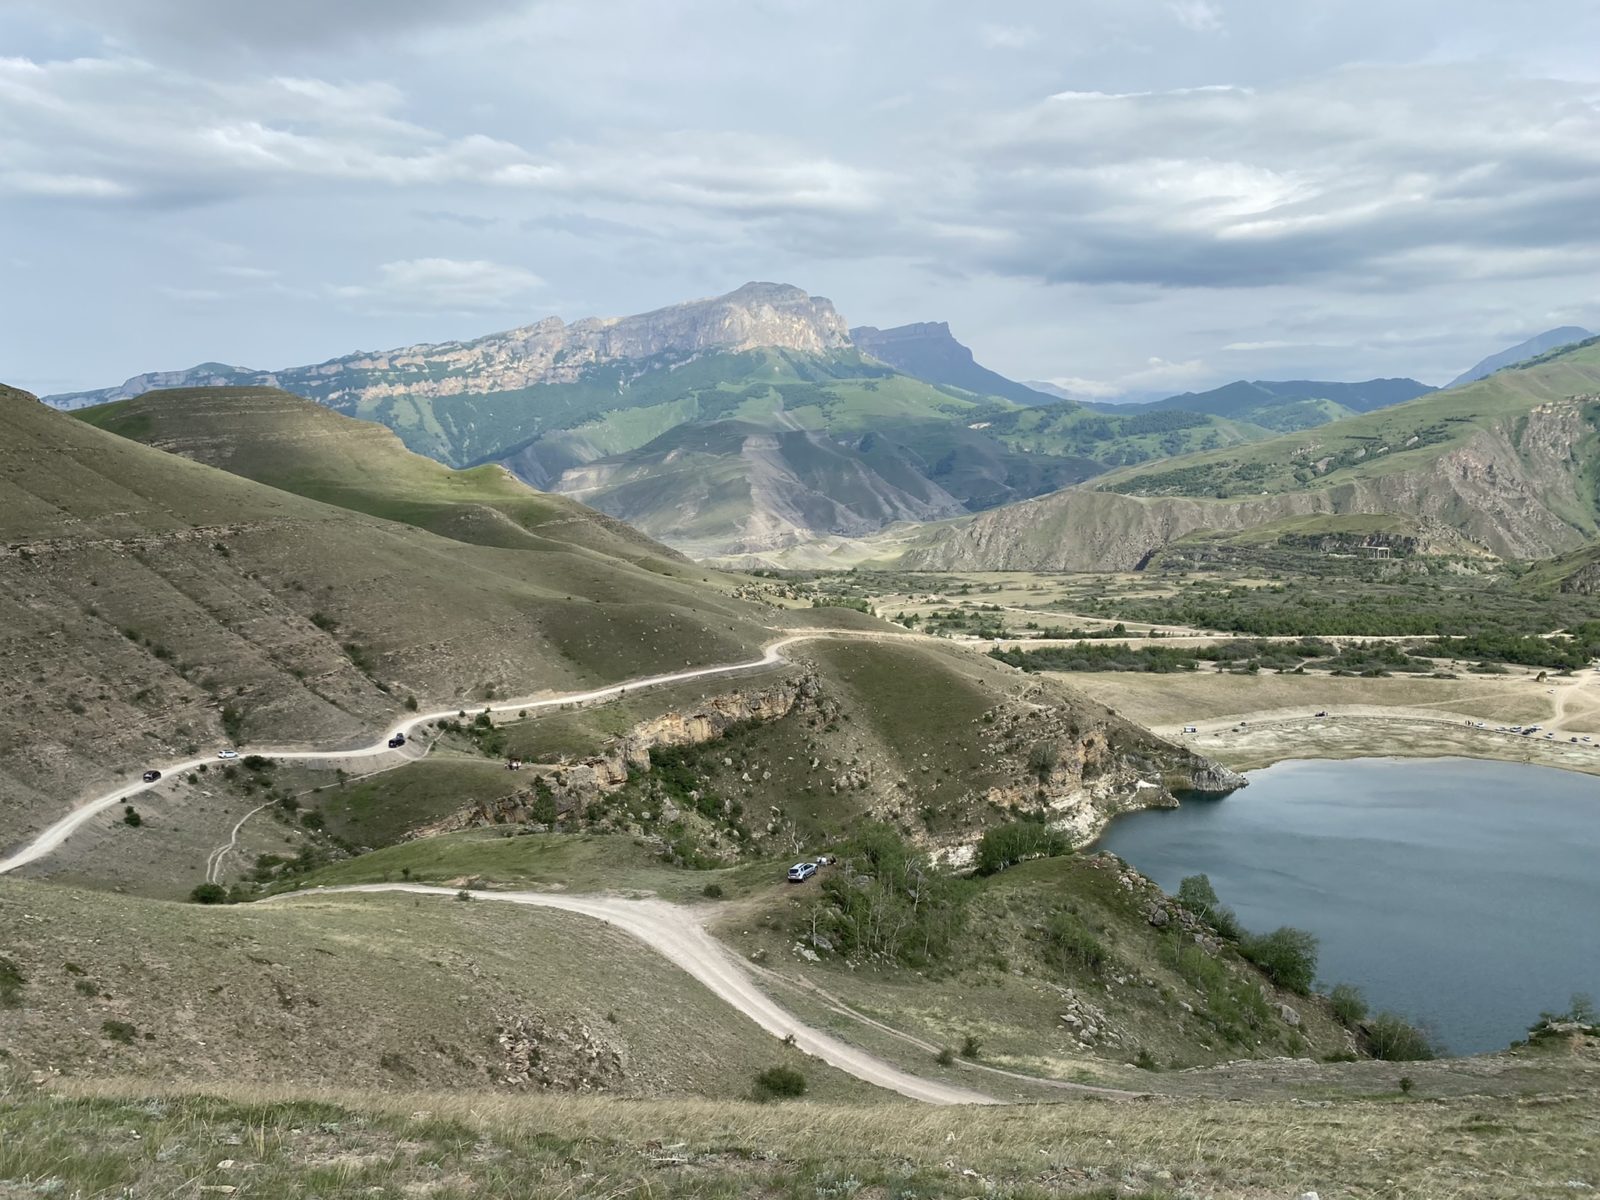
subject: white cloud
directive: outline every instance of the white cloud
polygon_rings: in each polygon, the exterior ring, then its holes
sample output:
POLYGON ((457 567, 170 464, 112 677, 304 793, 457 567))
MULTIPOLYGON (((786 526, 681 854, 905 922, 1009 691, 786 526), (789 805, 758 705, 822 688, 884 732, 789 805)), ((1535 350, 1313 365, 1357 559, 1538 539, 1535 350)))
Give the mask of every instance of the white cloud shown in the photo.
POLYGON ((1219 5, 1208 0, 1169 0, 1168 8, 1180 25, 1189 30, 1199 33, 1208 33, 1220 31, 1223 27, 1222 13, 1219 5))
POLYGON ((422 258, 381 263, 376 282, 332 288, 335 296, 378 310, 421 310, 474 313, 513 308, 544 284, 542 279, 524 268, 486 261, 463 261, 444 258, 422 258))
POLYGON ((1175 363, 1153 356, 1140 368, 1111 378, 1057 377, 1046 381, 1067 392, 1076 400, 1113 400, 1126 396, 1135 398, 1152 393, 1175 393, 1209 380, 1215 371, 1199 358, 1175 363))

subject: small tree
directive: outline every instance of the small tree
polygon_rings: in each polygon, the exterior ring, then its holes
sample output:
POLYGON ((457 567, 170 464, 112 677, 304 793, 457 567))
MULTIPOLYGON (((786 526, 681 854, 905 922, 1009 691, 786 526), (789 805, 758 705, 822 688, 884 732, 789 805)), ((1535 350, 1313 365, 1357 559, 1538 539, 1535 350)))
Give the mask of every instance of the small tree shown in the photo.
POLYGON ((1240 947, 1244 956, 1263 970, 1275 984, 1292 992, 1308 994, 1315 979, 1318 941, 1315 935, 1307 931, 1285 926, 1270 933, 1246 938, 1240 947))
POLYGON ((1437 1049, 1426 1032, 1393 1012, 1383 1012, 1378 1015, 1367 1029, 1367 1038, 1370 1050, 1376 1058, 1388 1061, 1413 1061, 1430 1060, 1437 1057, 1437 1049))
POLYGON ((1364 1021, 1368 1014, 1368 1007, 1363 994, 1359 988, 1347 983, 1339 983, 1333 988, 1329 996, 1331 1007, 1336 1017, 1345 1025, 1352 1028, 1364 1021))
POLYGON ((758 1073, 755 1078, 754 1094, 757 1101, 766 1102, 782 1099, 796 1098, 804 1094, 807 1089, 807 1079, 798 1069, 785 1066, 775 1066, 758 1073))
POLYGON ((1204 873, 1181 879, 1176 898, 1182 907, 1209 924, 1221 935, 1231 940, 1238 940, 1243 932, 1234 911, 1222 904, 1209 879, 1204 873))
POLYGON ((228 893, 221 885, 211 882, 206 882, 198 885, 191 890, 189 900, 194 903, 211 905, 228 903, 228 893))
POLYGON ((531 807, 531 815, 536 823, 553 826, 558 819, 559 813, 553 789, 542 775, 534 779, 534 801, 531 807))
POLYGON ((964 1036, 960 1053, 962 1057, 971 1060, 975 1060, 979 1058, 981 1051, 981 1041, 973 1034, 969 1033, 964 1036))
POLYGON ((1045 939, 1052 952, 1058 957, 1064 974, 1076 966, 1097 974, 1111 961, 1111 954, 1104 945, 1081 919, 1069 913, 1058 913, 1051 917, 1045 927, 1045 939))

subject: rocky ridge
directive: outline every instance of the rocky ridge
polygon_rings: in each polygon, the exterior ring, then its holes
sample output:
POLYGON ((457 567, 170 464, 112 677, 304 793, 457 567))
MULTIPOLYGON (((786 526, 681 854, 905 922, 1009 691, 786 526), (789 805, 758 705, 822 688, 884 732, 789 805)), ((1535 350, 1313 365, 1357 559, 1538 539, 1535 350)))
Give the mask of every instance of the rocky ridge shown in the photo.
POLYGON ((710 351, 734 353, 760 347, 820 354, 850 346, 848 327, 830 301, 786 284, 751 282, 724 296, 682 303, 634 316, 582 319, 569 324, 556 317, 467 341, 414 345, 381 352, 359 352, 315 365, 265 371, 210 362, 185 371, 155 372, 132 377, 118 387, 47 397, 48 402, 65 410, 130 398, 161 388, 219 386, 275 386, 341 409, 401 395, 430 398, 507 391, 544 384, 573 382, 594 364, 653 359, 663 355, 686 359, 710 351))
MULTIPOLYGON (((1176 806, 1178 793, 1224 794, 1247 785, 1244 776, 1111 718, 1091 719, 1067 706, 1024 701, 999 705, 990 715, 989 786, 976 785, 971 797, 975 812, 1045 812, 1050 823, 1080 846, 1093 840, 1115 814, 1144 808, 1176 806)), ((476 802, 413 832, 412 837, 428 837, 474 827, 545 825, 552 807, 557 819, 593 819, 596 804, 652 770, 652 750, 709 745, 746 723, 766 724, 799 714, 817 718, 817 725, 833 725, 841 714, 822 677, 808 669, 767 687, 712 696, 686 712, 669 712, 635 726, 597 754, 574 761, 527 765, 516 785, 500 798, 476 802)), ((820 753, 810 759, 809 773, 830 796, 853 795, 866 815, 909 825, 921 804, 914 768, 854 753, 857 745, 840 743, 836 754, 820 753)), ((775 765, 758 757, 739 763, 723 758, 719 780, 708 775, 701 785, 713 795, 741 791, 746 811, 762 800, 775 801, 757 838, 782 840, 794 830, 783 803, 792 798, 763 789, 775 765)), ((936 857, 959 868, 971 860, 982 826, 951 833, 918 837, 936 857)), ((701 821, 664 797, 658 822, 663 827, 679 820, 701 821)), ((738 855, 738 844, 720 845, 722 831, 711 825, 701 832, 723 853, 738 855)), ((630 827, 636 836, 650 830, 630 827)))

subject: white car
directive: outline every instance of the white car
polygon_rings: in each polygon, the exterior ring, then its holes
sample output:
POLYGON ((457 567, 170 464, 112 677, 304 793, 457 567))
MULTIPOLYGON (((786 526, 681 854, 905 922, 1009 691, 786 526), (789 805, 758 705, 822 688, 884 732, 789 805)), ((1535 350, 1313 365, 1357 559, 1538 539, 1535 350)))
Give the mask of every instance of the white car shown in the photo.
POLYGON ((224 749, 218 752, 218 758, 224 760, 231 760, 240 758, 238 751, 231 749, 224 749))
POLYGON ((817 870, 816 864, 812 862, 802 862, 791 866, 787 873, 787 881, 797 883, 802 882, 816 874, 817 870))

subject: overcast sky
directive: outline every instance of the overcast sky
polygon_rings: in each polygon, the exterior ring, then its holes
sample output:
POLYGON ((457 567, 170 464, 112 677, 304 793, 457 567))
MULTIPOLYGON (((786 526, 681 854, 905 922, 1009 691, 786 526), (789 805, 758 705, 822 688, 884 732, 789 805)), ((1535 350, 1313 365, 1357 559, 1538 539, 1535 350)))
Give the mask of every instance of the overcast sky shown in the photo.
POLYGON ((1414 376, 1436 384, 1504 345, 1557 324, 1600 324, 1600 6, 1589 0, 991 0, 986 5, 925 0, 453 0, 0 0, 0 380, 43 393, 110 384, 136 372, 216 360, 269 369, 370 349, 486 333, 541 318, 629 313, 728 290, 751 278, 787 281, 831 298, 852 325, 946 319, 986 364, 1014 377, 1067 381, 1083 395, 1179 391, 1240 378, 1414 376))

